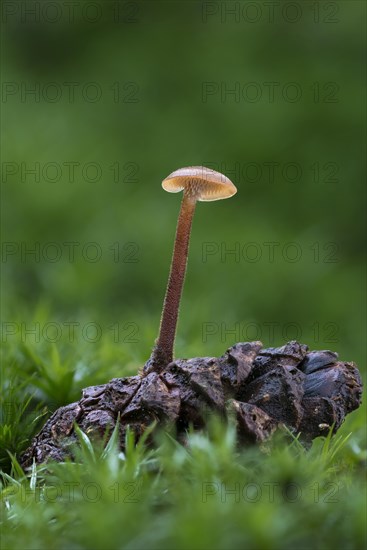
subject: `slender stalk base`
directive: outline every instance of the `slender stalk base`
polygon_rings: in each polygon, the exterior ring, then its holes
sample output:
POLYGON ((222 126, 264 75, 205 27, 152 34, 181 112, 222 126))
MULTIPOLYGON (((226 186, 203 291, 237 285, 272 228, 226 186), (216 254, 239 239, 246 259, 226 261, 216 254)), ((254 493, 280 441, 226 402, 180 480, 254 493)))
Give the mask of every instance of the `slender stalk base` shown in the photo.
POLYGON ((159 335, 154 347, 150 358, 143 369, 146 374, 153 371, 160 372, 173 358, 173 349, 179 310, 179 306, 185 277, 187 262, 191 227, 196 204, 196 199, 184 192, 176 231, 176 235, 173 254, 160 325, 159 335))

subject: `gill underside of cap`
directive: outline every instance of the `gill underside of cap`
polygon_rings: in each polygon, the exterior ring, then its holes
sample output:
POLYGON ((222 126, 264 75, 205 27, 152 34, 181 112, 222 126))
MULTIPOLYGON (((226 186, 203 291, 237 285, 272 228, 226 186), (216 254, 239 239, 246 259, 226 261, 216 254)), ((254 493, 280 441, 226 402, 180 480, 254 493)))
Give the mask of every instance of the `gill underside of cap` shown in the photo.
POLYGON ((179 169, 173 172, 166 178, 162 181, 162 187, 169 192, 176 193, 184 190, 186 195, 195 197, 199 201, 213 201, 231 197, 238 191, 233 183, 224 175, 216 171, 203 167, 196 166, 194 167, 187 167, 179 169))

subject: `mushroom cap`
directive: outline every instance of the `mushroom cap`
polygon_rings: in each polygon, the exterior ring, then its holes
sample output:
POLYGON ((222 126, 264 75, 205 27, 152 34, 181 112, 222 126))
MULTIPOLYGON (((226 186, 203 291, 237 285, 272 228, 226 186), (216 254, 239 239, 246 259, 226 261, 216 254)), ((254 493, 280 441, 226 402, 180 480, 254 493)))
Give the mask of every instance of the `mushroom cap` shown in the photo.
POLYGON ((214 170, 200 166, 192 166, 179 169, 171 173, 168 177, 163 180, 162 185, 163 189, 169 192, 174 193, 185 190, 186 194, 191 196, 199 201, 213 201, 231 197, 238 191, 235 185, 224 175, 214 170))

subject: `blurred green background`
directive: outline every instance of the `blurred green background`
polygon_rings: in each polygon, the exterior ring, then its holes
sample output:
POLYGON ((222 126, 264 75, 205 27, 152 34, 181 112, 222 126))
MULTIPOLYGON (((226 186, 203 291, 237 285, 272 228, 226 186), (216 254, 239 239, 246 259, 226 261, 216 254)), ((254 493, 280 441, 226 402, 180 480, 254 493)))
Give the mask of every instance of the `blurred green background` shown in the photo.
MULTIPOLYGON (((26 340, 41 345, 68 339, 71 348, 81 342, 92 350, 105 337, 123 364, 131 362, 131 373, 146 360, 157 334, 181 196, 165 193, 159 184, 174 169, 190 165, 206 165, 227 174, 239 189, 231 200, 199 204, 195 217, 176 345, 176 356, 217 355, 238 340, 261 339, 265 346, 276 346, 296 337, 314 349, 330 348, 364 368, 365 317, 364 312, 364 125, 363 80, 364 6, 362 2, 303 2, 275 4, 274 11, 265 2, 77 2, 72 10, 62 2, 7 2, 3 12, 2 129, 4 139, 2 165, 3 242, 2 249, 2 338, 4 345, 26 340), (68 336, 73 325, 75 338, 68 336)), ((113 373, 120 374, 118 362, 113 373)))

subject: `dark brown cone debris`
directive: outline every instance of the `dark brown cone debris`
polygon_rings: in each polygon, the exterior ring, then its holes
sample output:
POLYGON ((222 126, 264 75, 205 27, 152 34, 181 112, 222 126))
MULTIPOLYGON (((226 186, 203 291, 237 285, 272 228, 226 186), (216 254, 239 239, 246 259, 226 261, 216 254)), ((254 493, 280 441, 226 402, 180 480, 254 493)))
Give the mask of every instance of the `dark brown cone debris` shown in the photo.
POLYGON ((22 457, 22 465, 27 468, 32 462, 43 463, 50 459, 61 461, 67 456, 72 456, 72 448, 77 439, 74 427, 75 422, 89 436, 104 436, 108 430, 112 430, 120 415, 120 444, 123 451, 126 430, 129 425, 138 439, 147 427, 155 420, 161 425, 175 425, 178 438, 183 438, 190 425, 197 429, 203 428, 210 414, 218 414, 225 419, 232 414, 237 418, 238 440, 243 444, 259 443, 269 438, 279 425, 284 424, 294 433, 301 433, 301 439, 309 441, 318 436, 327 434, 332 425, 335 433, 348 413, 359 407, 361 402, 362 384, 358 369, 353 363, 338 361, 338 355, 330 351, 308 351, 308 347, 293 341, 279 348, 262 349, 262 342, 237 343, 219 358, 194 358, 186 360, 177 359, 158 372, 111 380, 108 384, 84 388, 81 401, 59 408, 50 418, 22 457))

